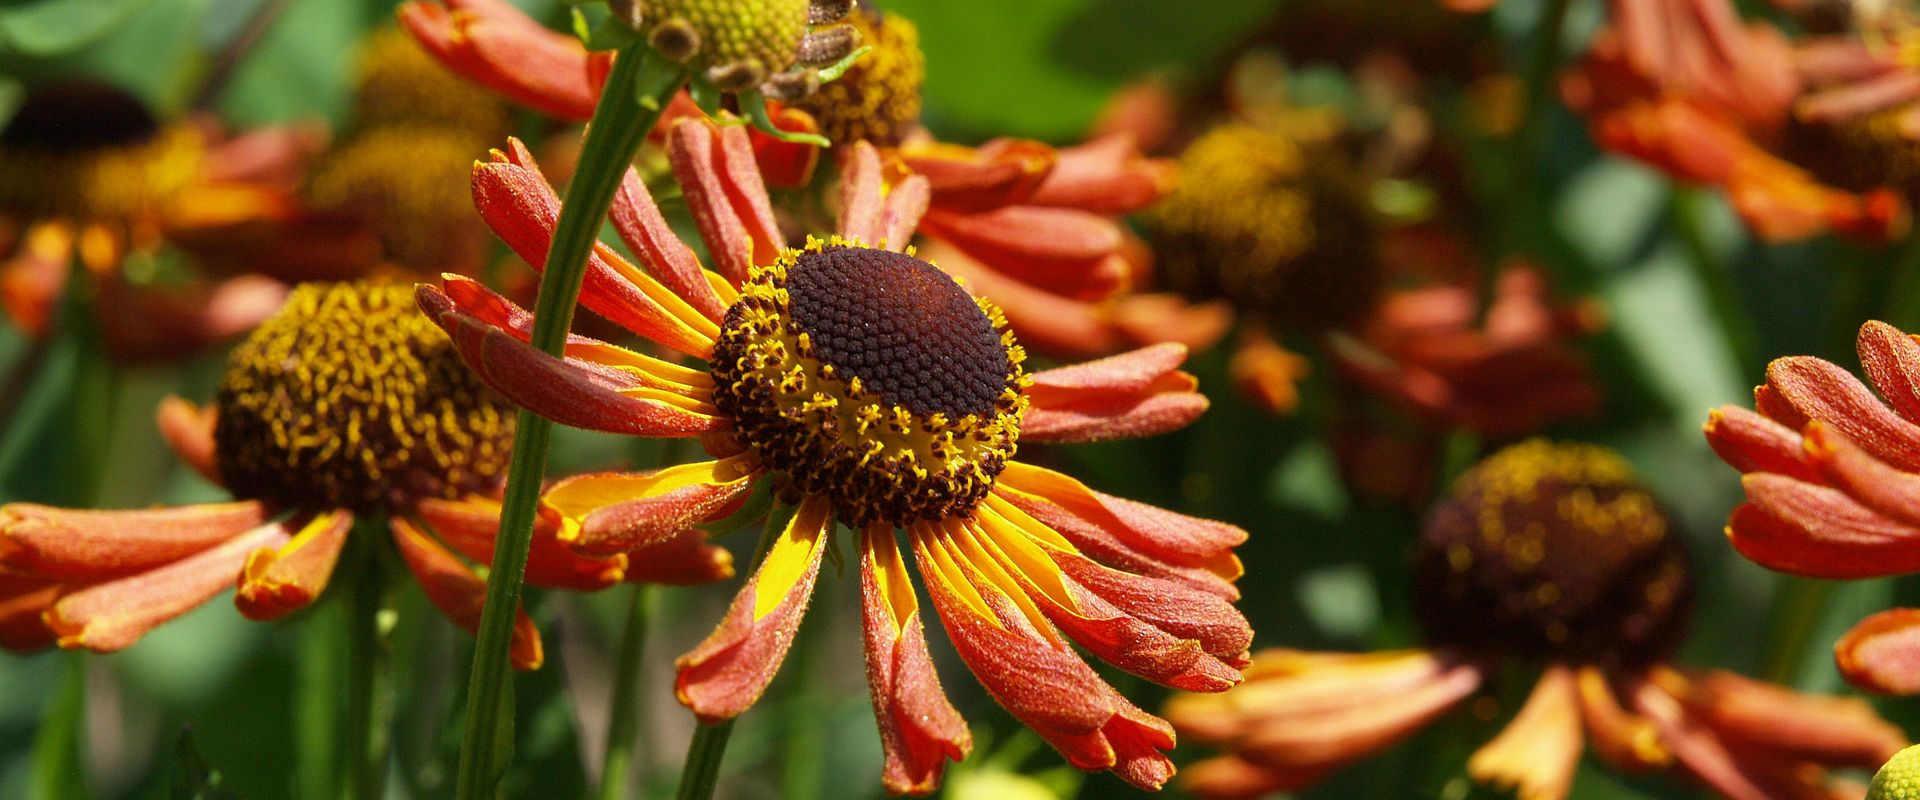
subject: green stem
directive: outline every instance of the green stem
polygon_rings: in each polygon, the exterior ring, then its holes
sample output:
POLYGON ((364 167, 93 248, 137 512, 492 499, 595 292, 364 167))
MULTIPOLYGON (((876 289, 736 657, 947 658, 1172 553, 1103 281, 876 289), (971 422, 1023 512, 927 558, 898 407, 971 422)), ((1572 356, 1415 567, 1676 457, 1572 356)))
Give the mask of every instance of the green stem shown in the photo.
MULTIPOLYGON (((570 324, 588 257, 624 172, 668 101, 684 80, 683 71, 639 43, 620 49, 583 143, 579 164, 557 221, 538 294, 531 344, 549 354, 560 355, 570 324)), ((551 422, 524 410, 518 414, 518 426, 501 515, 501 519, 469 681, 466 724, 457 776, 456 798, 471 800, 494 796, 512 751, 509 651, 551 435, 551 422)))
POLYGON ((614 687, 599 793, 602 800, 618 800, 625 797, 632 771, 641 708, 639 682, 653 591, 652 585, 637 585, 633 589, 613 677, 614 687))
MULTIPOLYGON (((715 723, 700 722, 692 738, 684 763, 680 783, 675 796, 677 800, 710 800, 716 786, 719 768, 736 718, 729 718, 715 723)), ((789 516, 776 511, 768 514, 748 575, 752 575, 786 523, 789 516)))
POLYGON ((1794 685, 1808 648, 1825 615, 1825 611, 1834 589, 1833 582, 1783 575, 1776 589, 1768 626, 1769 634, 1766 644, 1762 678, 1773 682, 1794 685))
MULTIPOLYGON (((1493 252, 1495 260, 1483 273, 1479 288, 1479 313, 1483 319, 1491 304, 1501 265, 1508 257, 1529 251, 1526 232, 1540 228, 1546 204, 1536 202, 1537 174, 1545 118, 1554 76, 1561 62, 1563 33, 1571 0, 1550 0, 1542 11, 1543 17, 1525 67, 1522 104, 1518 123, 1509 139, 1505 205, 1505 225, 1497 227, 1500 240, 1493 252)), ((1550 261, 1541 265, 1546 269, 1554 268, 1550 261)), ((1556 281, 1556 285, 1565 286, 1565 281, 1556 281)))
POLYGON ((341 740, 345 743, 347 779, 342 789, 345 800, 377 800, 384 795, 390 742, 389 729, 391 710, 389 649, 380 630, 384 588, 379 546, 387 521, 377 517, 361 520, 349 537, 352 561, 342 574, 349 580, 344 597, 347 609, 348 671, 346 712, 343 718, 341 740))

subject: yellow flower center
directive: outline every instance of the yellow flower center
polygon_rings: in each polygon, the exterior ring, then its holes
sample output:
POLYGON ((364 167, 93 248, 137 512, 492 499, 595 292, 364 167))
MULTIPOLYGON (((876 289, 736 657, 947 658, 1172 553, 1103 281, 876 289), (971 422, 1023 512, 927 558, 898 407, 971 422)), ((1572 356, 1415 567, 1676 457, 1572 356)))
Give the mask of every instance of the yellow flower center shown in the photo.
POLYGON ((506 107, 491 94, 445 69, 405 32, 394 26, 370 34, 363 44, 356 72, 353 123, 358 129, 401 123, 436 125, 464 131, 491 142, 506 129, 506 107))
POLYGON ((739 86, 722 86, 728 89, 748 88, 796 63, 800 42, 808 31, 809 0, 646 0, 644 4, 648 26, 664 23, 692 32, 698 65, 738 75, 739 86))
POLYGON ((1618 454, 1600 447, 1533 440, 1500 451, 1464 474, 1428 516, 1415 575, 1423 626, 1440 643, 1532 656, 1636 666, 1666 656, 1680 639, 1691 597, 1690 563, 1664 515, 1618 454))
POLYGON ((395 124, 364 130, 327 154, 309 175, 303 198, 314 209, 365 219, 378 233, 387 257, 421 271, 463 267, 485 240, 481 222, 474 212, 468 186, 472 160, 486 151, 486 141, 472 132, 437 125, 395 124))
POLYGON ((216 459, 220 475, 234 495, 300 508, 392 509, 424 497, 451 498, 492 487, 507 468, 514 419, 512 406, 485 388, 462 363, 445 333, 419 313, 408 286, 347 283, 300 285, 283 307, 234 350, 217 396, 216 459))
POLYGON ((922 104, 921 89, 924 78, 924 58, 915 24, 899 15, 861 9, 856 9, 848 19, 859 34, 862 45, 872 48, 838 79, 821 87, 816 93, 796 104, 819 120, 822 134, 838 146, 863 140, 882 147, 897 146, 919 118, 922 104))
POLYGON ((117 88, 89 81, 51 85, 31 92, 0 134, 0 210, 25 218, 67 217, 85 221, 115 221, 156 214, 198 173, 203 145, 198 134, 188 128, 162 128, 140 100, 117 88))
POLYGON ((1224 298, 1244 312, 1270 324, 1304 331, 1350 323, 1370 307, 1382 281, 1374 250, 1377 233, 1355 171, 1329 147, 1282 130, 1231 123, 1210 131, 1191 144, 1180 158, 1180 179, 1171 193, 1150 212, 1148 221, 1155 235, 1162 273, 1173 288, 1197 298, 1224 298))
POLYGON ((1920 744, 1902 750, 1886 763, 1874 776, 1866 800, 1920 800, 1920 744))
POLYGON ((819 494, 831 500, 838 516, 852 526, 881 520, 895 525, 970 513, 1015 451, 1020 419, 1025 409, 1023 355, 994 305, 970 297, 950 276, 914 256, 859 246, 836 238, 827 243, 811 239, 803 250, 788 250, 774 264, 756 268, 725 320, 712 358, 716 405, 734 419, 735 434, 757 460, 778 474, 784 500, 819 494))

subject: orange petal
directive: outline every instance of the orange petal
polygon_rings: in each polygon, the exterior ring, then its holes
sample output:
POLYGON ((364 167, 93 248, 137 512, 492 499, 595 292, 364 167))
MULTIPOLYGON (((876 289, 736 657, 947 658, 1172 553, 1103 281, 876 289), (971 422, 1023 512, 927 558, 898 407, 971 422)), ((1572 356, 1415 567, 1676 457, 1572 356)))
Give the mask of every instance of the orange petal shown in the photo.
POLYGON ((773 217, 767 192, 757 169, 745 130, 739 126, 720 127, 704 119, 684 119, 671 124, 668 135, 668 153, 689 209, 719 273, 736 285, 744 282, 752 265, 770 263, 777 257, 783 238, 773 217))
POLYGON ((1920 526, 1920 475, 1896 469, 1866 453, 1828 425, 1818 421, 1808 423, 1804 430, 1804 448, 1806 460, 1814 464, 1827 484, 1846 493, 1852 500, 1885 517, 1910 526, 1920 526))
POLYGON ((1909 421, 1920 421, 1920 343, 1887 323, 1869 320, 1860 329, 1856 341, 1858 353, 1865 372, 1883 399, 1909 421))
POLYGON ((655 583, 669 585, 697 585, 731 578, 734 574, 732 555, 726 549, 707 542, 705 532, 693 527, 672 538, 629 553, 625 581, 632 583, 655 583))
POLYGON ((1813 357, 1796 356, 1775 359, 1767 368, 1768 384, 1787 403, 1807 418, 1831 424, 1855 443, 1882 460, 1909 471, 1920 471, 1920 427, 1893 412, 1856 378, 1845 370, 1829 362, 1813 357))
POLYGON ((1836 663, 1843 677, 1851 684, 1862 689, 1885 694, 1906 695, 1920 693, 1920 609, 1894 608, 1872 615, 1855 625, 1835 646, 1836 663))
POLYGON ((840 181, 840 211, 836 229, 843 238, 877 247, 882 245, 881 239, 885 236, 882 224, 882 213, 884 202, 884 179, 881 161, 877 150, 867 141, 858 141, 846 150, 840 181))
POLYGON ((1901 730, 1880 717, 1869 704, 1859 698, 1803 693, 1787 687, 1745 677, 1717 669, 1702 675, 1690 675, 1683 688, 1675 688, 1676 695, 1703 724, 1736 749, 1762 751, 1772 759, 1812 763, 1827 767, 1877 768, 1908 744, 1901 730))
POLYGON ((1736 508, 1729 521, 1728 532, 1736 548, 1745 556, 1771 569, 1812 577, 1835 578, 1878 577, 1920 570, 1920 529, 1886 518, 1860 505, 1840 491, 1768 473, 1750 473, 1742 479, 1749 501, 1736 508))
POLYGON ((1167 160, 1145 158, 1130 135, 1119 134, 1106 136, 1084 144, 1059 149, 1054 169, 1044 179, 1029 200, 1032 204, 1077 209, 1103 215, 1118 216, 1136 212, 1156 202, 1170 191, 1175 179, 1175 166, 1167 160))
POLYGON ((1820 481, 1817 470, 1805 460, 1800 435, 1793 429, 1755 412, 1729 405, 1711 411, 1703 430, 1710 446, 1727 463, 1742 472, 1770 472, 1812 482, 1820 481))
POLYGON ((353 514, 343 509, 313 516, 287 541, 277 546, 258 549, 249 554, 242 571, 235 597, 235 604, 244 616, 257 621, 271 621, 306 606, 319 596, 327 585, 354 520, 353 514))
POLYGON ((1476 751, 1468 762, 1468 774, 1478 782, 1513 791, 1520 800, 1563 800, 1569 793, 1582 749, 1581 726, 1574 674, 1569 667, 1553 664, 1543 673, 1523 707, 1495 739, 1476 751))
POLYGON ((551 32, 510 4, 483 0, 455 0, 452 12, 436 3, 415 0, 398 8, 399 20, 425 48, 451 70, 535 110, 565 120, 583 121, 591 117, 600 87, 590 76, 588 53, 576 38, 551 32))
POLYGON ((32 337, 46 333, 54 304, 66 283, 71 266, 75 232, 66 222, 42 222, 29 227, 18 251, 0 266, 0 305, 14 325, 32 337))
POLYGON ((1246 540, 1246 530, 1228 524, 1192 517, 1093 491, 1070 476, 1021 462, 1010 462, 996 482, 995 493, 1073 541, 1075 546, 1114 566, 1152 573, 1151 569, 1141 569, 1129 555, 1137 553, 1166 564, 1197 567, 1230 582, 1239 576, 1241 569, 1231 550, 1246 540), (1108 539, 1120 548, 1109 546, 1108 539))
POLYGON ((58 635, 61 647, 110 652, 129 647, 148 631, 204 603, 220 591, 233 586, 240 569, 252 551, 285 543, 293 533, 287 522, 266 524, 176 561, 146 571, 94 584, 63 595, 43 616, 46 625, 58 635))
POLYGON ((1197 391, 1193 376, 1175 369, 1186 357, 1186 348, 1180 344, 1166 343, 1082 364, 1035 373, 1029 395, 1032 405, 1022 425, 1022 436, 1038 441, 1062 441, 1077 442, 1150 436, 1184 427, 1206 410, 1209 401, 1197 391))
POLYGON ((1082 357, 1105 355, 1121 347, 1123 342, 1107 310, 1107 301, 1074 299, 1036 288, 988 267, 952 246, 935 240, 928 242, 919 250, 921 257, 963 280, 966 288, 975 295, 992 299, 1000 307, 1021 344, 1033 350, 1061 356, 1082 357))
MULTIPOLYGON (((555 526, 543 518, 534 531, 525 572, 527 582, 538 586, 586 591, 601 590, 625 578, 627 561, 624 556, 593 558, 579 555, 555 538, 555 526)), ((490 498, 472 497, 462 500, 425 499, 414 508, 420 523, 451 547, 476 563, 491 563, 500 521, 500 503, 490 498)))
POLYGON ((1298 406, 1299 384, 1310 373, 1310 364, 1304 357, 1287 350, 1268 336, 1246 336, 1235 351, 1229 365, 1229 370, 1238 388, 1264 410, 1274 414, 1289 414, 1298 406))
POLYGON ((217 417, 217 407, 210 405, 202 407, 177 396, 170 395, 162 400, 157 410, 157 424, 162 436, 177 456, 205 478, 217 484, 221 483, 217 470, 215 455, 214 428, 217 417))
MULTIPOLYGON (((785 141, 755 129, 749 133, 755 160, 759 170, 768 185, 784 188, 798 188, 806 186, 811 180, 820 154, 820 147, 805 142, 785 141)), ((799 109, 769 104, 770 118, 777 129, 788 133, 819 134, 819 124, 811 115, 799 109)))
POLYGON ((1051 147, 1035 141, 1002 139, 974 148, 937 142, 910 146, 900 151, 901 158, 908 168, 929 179, 933 207, 952 211, 973 212, 1022 202, 1032 194, 1055 165, 1057 154, 1051 147))
POLYGON ((962 215, 935 206, 924 217, 921 230, 953 245, 996 270, 1043 290, 1081 299, 1104 298, 1124 288, 1131 275, 1131 267, 1120 255, 1124 241, 1118 224, 1109 219, 1077 210, 1032 206, 1012 206, 962 215))
POLYGON ((541 515, 558 526, 557 540, 583 553, 605 554, 646 548, 680 536, 694 525, 726 516, 742 502, 759 473, 743 455, 715 461, 694 463, 646 473, 599 473, 577 476, 560 481, 542 495, 541 515))
POLYGON ((56 581, 0 572, 0 648, 19 653, 36 651, 53 645, 58 637, 45 623, 42 615, 56 600, 63 587, 56 581))
POLYGON ((131 574, 172 562, 206 550, 262 524, 268 515, 263 505, 255 500, 165 508, 105 511, 64 509, 21 503, 0 506, 0 567, 43 577, 89 579, 131 574))
POLYGON ((1697 779, 1730 800, 1772 800, 1775 796, 1762 788, 1720 740, 1689 717, 1681 703, 1650 680, 1641 680, 1628 693, 1633 706, 1659 730, 1663 744, 1674 754, 1676 761, 1697 779))
POLYGON ((715 292, 695 254, 669 226, 636 170, 629 168, 615 196, 609 216, 615 231, 648 271, 710 319, 718 322, 724 317, 726 306, 715 292))
POLYGON ((761 565, 742 587, 724 619, 708 638, 676 661, 677 675, 675 687, 677 698, 707 724, 739 715, 755 703, 779 669, 807 607, 833 525, 830 505, 818 496, 807 498, 765 555, 761 565))
POLYGON ((883 784, 894 794, 927 794, 938 788, 947 760, 962 761, 972 749, 970 731, 943 691, 926 644, 916 595, 890 527, 870 527, 862 533, 861 580, 868 683, 884 751, 883 784))
POLYGON ((1595 666, 1583 666, 1578 669, 1577 680, 1582 719, 1598 755, 1615 768, 1631 773, 1668 765, 1672 760, 1672 755, 1662 744, 1657 730, 1650 721, 1624 708, 1610 684, 1606 674, 1595 666))
MULTIPOLYGON (((431 602, 454 623, 470 633, 477 631, 486 599, 486 581, 456 555, 403 517, 396 516, 389 519, 392 537, 403 559, 431 602)), ((545 659, 538 629, 523 610, 517 610, 510 646, 510 658, 516 668, 526 670, 538 669, 545 659)))

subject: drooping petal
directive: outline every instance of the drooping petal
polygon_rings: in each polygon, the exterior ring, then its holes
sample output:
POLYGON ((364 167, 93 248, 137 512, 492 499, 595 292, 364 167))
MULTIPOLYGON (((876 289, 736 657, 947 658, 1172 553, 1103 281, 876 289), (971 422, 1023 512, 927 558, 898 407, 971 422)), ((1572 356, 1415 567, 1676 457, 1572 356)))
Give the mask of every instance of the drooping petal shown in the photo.
POLYGON ((1186 358, 1186 348, 1181 344, 1165 343, 1094 361, 1035 373, 1028 395, 1032 404, 1022 424, 1022 437, 1037 441, 1079 442, 1151 436, 1184 427, 1206 410, 1209 401, 1195 390, 1198 382, 1189 374, 1175 369, 1186 358))
POLYGON ((1816 466, 1825 483, 1846 493, 1852 500, 1884 517, 1912 526, 1920 526, 1920 475, 1894 468, 1868 454, 1826 423, 1816 421, 1808 423, 1803 433, 1805 458, 1816 466))
POLYGON ((1468 763, 1468 774, 1478 782, 1509 790, 1525 800, 1563 800, 1570 791, 1582 748, 1581 724, 1573 670, 1560 664, 1547 667, 1523 707, 1496 738, 1475 752, 1468 763))
POLYGON ((1877 613, 1856 624, 1835 646, 1835 660, 1841 674, 1849 683, 1861 689, 1885 694, 1906 695, 1920 693, 1920 609, 1894 608, 1877 613))
POLYGON ((883 782, 888 791, 897 794, 927 794, 938 788, 947 761, 963 761, 971 750, 971 732, 944 692, 927 647, 916 595, 891 529, 875 525, 862 532, 861 579, 867 677, 884 753, 883 782))
POLYGON ((1854 376, 1835 364, 1813 357, 1792 356, 1776 359, 1767 367, 1768 385, 1785 401, 1807 418, 1831 424, 1855 443, 1882 460, 1906 470, 1920 472, 1920 426, 1901 417, 1890 409, 1854 376))
POLYGON ((1168 564, 1201 568, 1230 583, 1241 574, 1241 566, 1231 550, 1246 541, 1247 532, 1235 526, 1180 514, 1094 491, 1067 475, 1021 462, 1010 462, 996 481, 995 493, 1069 538, 1077 547, 1117 566, 1133 569, 1125 552, 1114 552, 1085 531, 1089 524, 1116 541, 1125 549, 1168 564))
POLYGON ((614 198, 609 217, 618 235, 648 271, 710 319, 719 322, 724 316, 727 308, 707 280, 707 274, 695 254, 670 227, 636 170, 629 168, 614 198))
POLYGON ((1742 472, 1772 472, 1807 481, 1818 482, 1817 471, 1805 461, 1800 435, 1794 430, 1764 415, 1735 406, 1728 405, 1712 410, 1703 429, 1709 445, 1727 463, 1742 472))
MULTIPOLYGON (((399 552, 430 601, 453 622, 470 633, 477 631, 486 600, 486 581, 449 549, 403 517, 395 516, 389 520, 393 539, 399 552)), ((523 610, 517 610, 509 651, 511 660, 517 669, 530 670, 539 668, 545 659, 539 630, 523 610)))
POLYGON ((400 22, 428 52, 453 71, 490 88, 527 107, 564 120, 583 121, 591 117, 599 92, 599 82, 593 79, 589 54, 578 39, 550 31, 508 3, 479 0, 454 0, 447 8, 432 2, 413 0, 396 10, 400 22))
POLYGON ((257 500, 166 508, 103 511, 65 509, 22 503, 0 506, 0 568, 49 578, 90 579, 131 574, 176 561, 209 549, 264 523, 269 513, 257 500))
MULTIPOLYGON (((625 556, 593 557, 582 556, 557 539, 555 524, 543 517, 536 525, 530 545, 525 574, 527 583, 539 586, 594 592, 618 582, 626 576, 627 560, 625 556)), ((476 563, 491 564, 500 521, 500 503, 490 498, 470 497, 459 501, 431 498, 420 501, 414 509, 420 523, 449 546, 476 563)))
POLYGON ((735 572, 731 553, 724 548, 708 543, 705 532, 691 528, 672 538, 634 551, 626 555, 628 565, 625 580, 631 583, 655 583, 669 585, 698 585, 731 578, 735 572))
POLYGON ((1682 704, 1651 680, 1640 680, 1630 688, 1628 696, 1634 708, 1658 728, 1664 746, 1673 753, 1677 762, 1701 782, 1730 800, 1771 800, 1775 797, 1759 786, 1722 742, 1709 731, 1690 718, 1682 704))
POLYGON ((1083 299, 1104 298, 1124 288, 1131 276, 1131 267, 1120 254, 1125 240, 1116 221, 1078 210, 1030 206, 1013 206, 969 214, 958 214, 935 207, 922 220, 922 230, 952 244, 974 258, 1024 282, 1061 295, 1083 299))
POLYGON ((1578 690, 1582 721, 1597 754, 1610 765, 1629 773, 1665 766, 1672 762, 1672 755, 1661 742, 1658 731, 1650 721, 1626 709, 1615 693, 1606 674, 1597 667, 1589 665, 1579 668, 1577 675, 1578 690))
POLYGON ((271 621, 306 606, 318 597, 327 585, 354 520, 353 513, 343 510, 334 510, 313 516, 298 527, 289 539, 276 547, 263 547, 250 553, 242 569, 235 597, 236 606, 244 616, 257 621, 271 621))
POLYGON ((143 634, 201 605, 222 590, 233 586, 243 564, 253 550, 282 545, 293 533, 287 522, 265 524, 181 559, 142 572, 93 584, 64 595, 42 616, 47 626, 57 634, 60 646, 110 653, 133 645, 143 634))
POLYGON ((1036 141, 1003 139, 975 148, 935 142, 907 146, 899 154, 908 168, 928 179, 934 208, 963 212, 979 211, 1023 202, 1034 192, 1055 166, 1057 155, 1053 148, 1036 141))
POLYGON ((1920 529, 1888 519, 1862 506, 1838 490, 1767 473, 1750 473, 1742 479, 1750 501, 1736 508, 1729 520, 1728 534, 1740 553, 1768 568, 1811 577, 1838 578, 1878 577, 1920 570, 1920 529))
POLYGON ((0 572, 0 648, 19 653, 38 651, 56 643, 57 634, 44 623, 43 614, 57 599, 63 587, 58 581, 0 572))
POLYGON ((686 397, 641 386, 624 387, 613 384, 604 371, 591 370, 586 365, 548 355, 506 331, 457 310, 451 298, 434 286, 420 285, 415 298, 427 316, 446 330, 468 366, 489 386, 513 402, 562 424, 594 430, 641 436, 687 436, 722 429, 728 424, 724 419, 700 411, 697 403, 690 408, 686 397))
POLYGON ((674 122, 668 132, 668 153, 691 213, 719 273, 737 285, 744 282, 752 265, 772 263, 784 240, 773 217, 766 189, 759 173, 744 128, 737 126, 719 127, 704 119, 686 119, 674 122))
POLYGON ((1875 320, 1864 323, 1858 333, 1856 344, 1863 368, 1876 389, 1889 405, 1910 422, 1920 422, 1920 343, 1887 323, 1875 320))
POLYGON ((170 395, 161 401, 156 413, 158 428, 175 455, 204 477, 217 484, 221 482, 217 469, 214 453, 214 427, 217 416, 217 408, 211 405, 202 407, 179 397, 170 395))
POLYGON ((1671 680, 1680 673, 1659 671, 1667 690, 1683 702, 1695 718, 1737 749, 1764 753, 1772 759, 1808 762, 1828 767, 1876 768, 1908 744, 1905 735, 1859 698, 1809 694, 1720 670, 1671 680))
POLYGON ((833 525, 830 504, 818 496, 807 498, 765 555, 761 565, 742 587, 725 617, 709 637, 677 660, 676 697, 706 723, 737 717, 756 702, 779 669, 807 607, 833 525))
MULTIPOLYGON (((1237 388, 1261 408, 1273 414, 1291 414, 1299 402, 1299 384, 1309 373, 1310 363, 1303 357, 1286 349, 1268 335, 1254 334, 1243 336, 1229 363, 1229 371, 1237 388)), ((1396 382, 1393 377, 1383 377, 1378 381, 1368 381, 1392 387, 1396 382)))
POLYGON ((743 455, 715 461, 692 463, 646 473, 598 473, 567 478, 547 490, 542 496, 541 515, 558 526, 557 540, 582 553, 607 554, 641 549, 675 538, 696 524, 726 516, 742 502, 759 473, 743 455))

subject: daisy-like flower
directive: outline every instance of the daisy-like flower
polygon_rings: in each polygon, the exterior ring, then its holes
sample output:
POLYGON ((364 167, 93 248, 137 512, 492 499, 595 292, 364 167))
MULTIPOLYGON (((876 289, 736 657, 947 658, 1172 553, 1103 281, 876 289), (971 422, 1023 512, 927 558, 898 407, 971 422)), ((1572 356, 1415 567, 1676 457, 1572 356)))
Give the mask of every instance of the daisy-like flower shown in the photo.
MULTIPOLYGON (((394 547, 435 605, 456 623, 472 631, 480 617, 486 584, 473 565, 489 562, 498 521, 497 490, 507 468, 514 411, 466 370, 445 334, 417 311, 406 286, 351 283, 301 285, 282 308, 234 350, 214 404, 205 408, 171 397, 158 412, 161 430, 182 460, 232 492, 234 501, 181 507, 110 511, 63 509, 25 503, 0 505, 0 645, 21 651, 50 645, 113 652, 231 587, 240 612, 256 620, 278 619, 313 602, 328 584, 358 518, 385 519, 394 547)), ((675 538, 634 556, 583 557, 560 545, 550 524, 534 540, 528 579, 540 586, 593 591, 626 579, 693 582, 723 578, 732 572, 726 553, 697 538, 675 538)), ((529 670, 543 661, 539 633, 523 613, 513 632, 514 665, 529 670)))
POLYGON ((1586 119, 1601 147, 1641 160, 1683 182, 1720 187, 1747 225, 1763 239, 1792 240, 1831 230, 1871 241, 1890 241, 1907 228, 1908 206, 1894 186, 1905 179, 1884 167, 1913 142, 1898 125, 1899 113, 1875 114, 1910 103, 1920 91, 1899 89, 1915 82, 1915 74, 1886 55, 1871 55, 1864 43, 1811 39, 1795 44, 1770 25, 1744 22, 1726 0, 1689 0, 1667 3, 1644 0, 1615 0, 1612 23, 1596 37, 1590 51, 1563 82, 1563 95, 1586 119))
POLYGON ((1426 520, 1415 570, 1417 606, 1428 646, 1418 650, 1363 655, 1272 650, 1256 654, 1245 684, 1221 695, 1179 695, 1166 710, 1180 732, 1230 751, 1188 770, 1188 788, 1205 798, 1240 798, 1300 788, 1410 736, 1471 697, 1511 660, 1545 667, 1529 697, 1500 734, 1472 755, 1467 770, 1476 781, 1512 790, 1526 800, 1567 798, 1585 742, 1608 764, 1629 772, 1669 767, 1734 800, 1827 800, 1848 794, 1828 769, 1876 767, 1906 744, 1904 736, 1859 699, 1807 695, 1722 671, 1695 671, 1671 664, 1693 597, 1691 566, 1677 534, 1620 457, 1602 448, 1533 440, 1498 452, 1464 474, 1426 520))
MULTIPOLYGON (((1016 444, 1148 435, 1183 426, 1205 409, 1178 345, 1162 345, 1080 365, 1032 373, 999 311, 905 248, 927 200, 925 180, 914 176, 886 189, 878 152, 863 142, 848 151, 837 236, 783 248, 744 130, 687 119, 669 132, 669 153, 714 265, 710 272, 669 229, 638 178, 629 175, 609 215, 638 264, 600 246, 588 265, 581 304, 659 345, 707 361, 695 370, 581 336, 571 340, 564 361, 529 347, 530 315, 474 282, 448 275, 444 288, 420 287, 419 304, 441 323, 481 378, 516 402, 561 424, 641 436, 697 437, 712 458, 643 476, 603 475, 560 483, 543 495, 543 514, 560 522, 560 538, 587 552, 627 549, 676 533, 764 483, 796 510, 711 637, 678 660, 677 696, 704 721, 734 718, 758 701, 791 644, 837 522, 850 529, 860 564, 868 672, 890 791, 924 793, 936 787, 947 760, 963 758, 971 747, 967 728, 942 691, 922 632, 920 604, 895 532, 900 530, 959 655, 999 702, 1083 769, 1107 769, 1140 787, 1159 787, 1171 774, 1172 729, 1104 683, 1071 647, 1075 642, 1123 669, 1164 684, 1213 692, 1234 685, 1251 632, 1232 604, 1242 530, 1101 494, 1066 475, 1014 460, 1016 444)), ((497 233, 529 263, 542 266, 560 201, 518 143, 474 172, 476 204, 497 233)))
MULTIPOLYGON (((1740 471, 1747 501, 1733 510, 1726 529, 1733 544, 1744 556, 1770 569, 1820 578, 1853 579, 1904 574, 1920 570, 1920 521, 1912 500, 1920 491, 1920 342, 1883 322, 1869 322, 1861 327, 1856 344, 1862 364, 1879 396, 1841 366, 1810 356, 1778 358, 1768 366, 1766 383, 1755 389, 1755 411, 1728 405, 1715 410, 1704 427, 1708 441, 1725 461, 1740 471)), ((1908 694, 1920 691, 1920 609, 1893 609, 1862 620, 1835 648, 1841 673, 1856 686, 1875 691, 1908 694)))
POLYGON ((287 180, 313 147, 312 136, 292 129, 268 129, 228 138, 207 122, 162 123, 136 98, 117 88, 95 82, 70 82, 33 88, 0 133, 0 307, 15 326, 36 337, 47 334, 53 311, 77 262, 85 269, 110 354, 128 361, 186 352, 248 330, 279 304, 285 288, 257 275, 170 285, 135 283, 122 270, 130 258, 143 261, 171 237, 197 237, 217 241, 234 226, 279 213, 287 206, 287 180))

